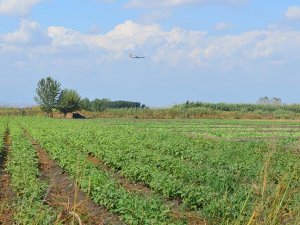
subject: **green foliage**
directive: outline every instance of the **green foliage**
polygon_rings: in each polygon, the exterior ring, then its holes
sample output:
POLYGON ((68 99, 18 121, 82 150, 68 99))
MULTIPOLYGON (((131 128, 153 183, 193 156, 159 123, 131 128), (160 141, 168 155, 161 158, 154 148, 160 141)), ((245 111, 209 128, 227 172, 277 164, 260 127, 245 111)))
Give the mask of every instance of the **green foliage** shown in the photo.
POLYGON ((51 115, 53 111, 57 104, 57 100, 60 90, 60 83, 52 78, 50 77, 45 78, 47 79, 42 79, 38 82, 36 90, 36 95, 34 99, 40 106, 43 111, 51 115))
POLYGON ((63 89, 65 90, 62 90, 58 98, 57 107, 56 107, 60 112, 65 114, 76 111, 76 110, 80 109, 80 103, 81 99, 77 91, 68 89, 63 89))
POLYGON ((142 106, 140 102, 122 101, 112 101, 108 99, 99 99, 97 98, 91 101, 87 98, 83 98, 85 99, 82 99, 81 104, 82 109, 89 111, 95 112, 99 112, 103 111, 107 109, 121 109, 128 108, 126 109, 133 108, 143 108, 147 107, 143 104, 142 106))
POLYGON ((23 135, 23 131, 15 125, 11 125, 11 130, 12 146, 7 168, 10 175, 13 188, 17 196, 15 204, 14 217, 16 224, 38 224, 40 225, 53 224, 55 218, 54 213, 51 208, 42 202, 44 196, 46 192, 47 185, 39 180, 40 173, 39 173, 37 156, 30 142, 23 135))
POLYGON ((91 104, 89 99, 87 98, 83 98, 82 100, 81 98, 80 105, 80 109, 87 110, 91 111, 89 110, 91 110, 90 104, 91 104))

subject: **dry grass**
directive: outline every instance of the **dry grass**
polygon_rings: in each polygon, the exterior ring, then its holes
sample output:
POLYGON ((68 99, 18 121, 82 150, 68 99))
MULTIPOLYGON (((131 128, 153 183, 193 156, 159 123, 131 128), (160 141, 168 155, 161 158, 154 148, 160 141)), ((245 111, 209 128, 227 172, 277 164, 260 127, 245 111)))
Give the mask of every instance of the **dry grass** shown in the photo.
POLYGON ((294 197, 295 193, 299 192, 300 190, 295 190, 291 185, 294 180, 297 179, 297 171, 299 171, 299 165, 296 165, 294 169, 284 174, 278 178, 278 183, 271 180, 272 175, 271 166, 272 156, 275 150, 275 146, 274 142, 269 144, 271 151, 266 157, 264 166, 262 171, 260 184, 252 184, 252 192, 257 196, 251 216, 248 219, 243 216, 245 209, 249 206, 250 202, 249 200, 250 194, 249 195, 243 206, 239 217, 235 221, 231 222, 227 221, 222 224, 247 225, 286 225, 284 224, 299 225, 300 223, 300 213, 295 210, 293 212, 290 206, 291 202, 294 197))

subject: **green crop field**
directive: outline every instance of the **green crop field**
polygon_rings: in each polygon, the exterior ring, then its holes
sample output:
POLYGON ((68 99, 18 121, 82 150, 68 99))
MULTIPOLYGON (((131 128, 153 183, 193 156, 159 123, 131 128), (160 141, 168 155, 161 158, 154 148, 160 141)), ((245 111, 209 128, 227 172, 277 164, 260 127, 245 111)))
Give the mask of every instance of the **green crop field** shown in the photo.
MULTIPOLYGON (((16 224, 179 224, 273 224, 300 224, 300 123, 295 121, 206 120, 160 120, 114 119, 69 120, 32 117, 2 117, 0 120, 1 144, 0 191, 0 223, 9 220, 16 224), (63 191, 54 190, 55 182, 59 182, 59 176, 63 176, 74 184, 74 190, 66 199, 63 191), (80 194, 86 196, 84 202, 90 201, 96 207, 101 207, 101 212, 97 214, 91 212, 91 207, 86 207, 84 211, 80 205, 80 194), (5 197, 2 192, 10 190, 9 200, 5 197), (51 173, 56 167, 64 172, 51 173), (45 163, 45 158, 49 157, 49 169, 45 163)), ((68 184, 62 183, 60 189, 68 189, 68 184)))

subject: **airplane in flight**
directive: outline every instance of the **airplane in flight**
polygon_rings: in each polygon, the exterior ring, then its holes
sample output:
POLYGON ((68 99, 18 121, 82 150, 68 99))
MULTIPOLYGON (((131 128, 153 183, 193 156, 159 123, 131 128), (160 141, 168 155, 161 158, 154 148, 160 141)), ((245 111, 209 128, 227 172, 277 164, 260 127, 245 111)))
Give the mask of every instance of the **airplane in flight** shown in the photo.
POLYGON ((130 53, 129 52, 129 56, 130 58, 139 59, 146 58, 143 56, 137 56, 130 53))

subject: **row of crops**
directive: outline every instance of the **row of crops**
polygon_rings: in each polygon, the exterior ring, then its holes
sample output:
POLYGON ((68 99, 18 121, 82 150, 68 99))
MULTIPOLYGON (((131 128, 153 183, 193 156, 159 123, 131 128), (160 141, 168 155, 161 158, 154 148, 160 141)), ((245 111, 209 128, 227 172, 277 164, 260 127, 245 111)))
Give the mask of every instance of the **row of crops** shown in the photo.
MULTIPOLYGON (((49 206, 43 204, 42 199, 47 186, 47 185, 38 179, 39 175, 38 162, 36 154, 31 144, 28 139, 24 137, 23 130, 15 124, 11 122, 8 128, 8 119, 1 119, 0 124, 2 137, 1 140, 1 163, 6 165, 1 165, 1 168, 5 170, 10 176, 10 182, 11 190, 14 194, 12 199, 4 199, 9 202, 2 202, 0 207, 9 207, 12 212, 13 210, 13 221, 17 224, 52 224, 54 217, 54 213, 49 206), (4 149, 4 144, 10 147, 8 149, 4 149), (3 159, 5 155, 7 159, 3 159), (5 153, 4 151, 9 151, 5 153)), ((7 223, 7 221, 3 221, 3 225, 7 223)))
POLYGON ((43 203, 43 199, 47 189, 47 184, 39 180, 40 173, 38 167, 38 161, 36 153, 28 139, 24 137, 24 133, 22 129, 15 125, 10 126, 11 149, 9 153, 9 158, 7 166, 7 170, 11 176, 11 186, 16 194, 16 198, 13 206, 15 213, 14 215, 16 224, 51 224, 55 218, 54 211, 48 206, 43 203))
POLYGON ((212 224, 297 224, 300 220, 300 155, 297 146, 299 138, 297 123, 211 120, 175 121, 102 120, 73 121, 22 117, 24 118, 11 118, 9 123, 10 137, 12 142, 8 160, 7 169, 11 177, 11 186, 17 194, 13 207, 17 209, 14 217, 18 224, 52 224, 58 213, 42 201, 50 184, 40 181, 37 155, 30 142, 24 134, 25 129, 71 177, 79 182, 80 189, 88 194, 93 202, 106 208, 111 212, 120 216, 122 221, 128 224, 186 224, 190 221, 183 216, 174 216, 174 211, 180 214, 192 213, 212 224), (152 192, 143 193, 131 191, 117 179, 116 172, 132 183, 139 183, 152 192), (276 136, 270 141, 264 137, 251 139, 253 133, 259 134, 270 133, 276 136), (108 169, 103 169, 90 160, 90 156, 103 163, 108 169), (250 139, 246 141, 238 141, 239 134, 250 139), (207 132, 220 138, 207 138, 207 132), (198 135, 190 135, 192 131, 198 135))

